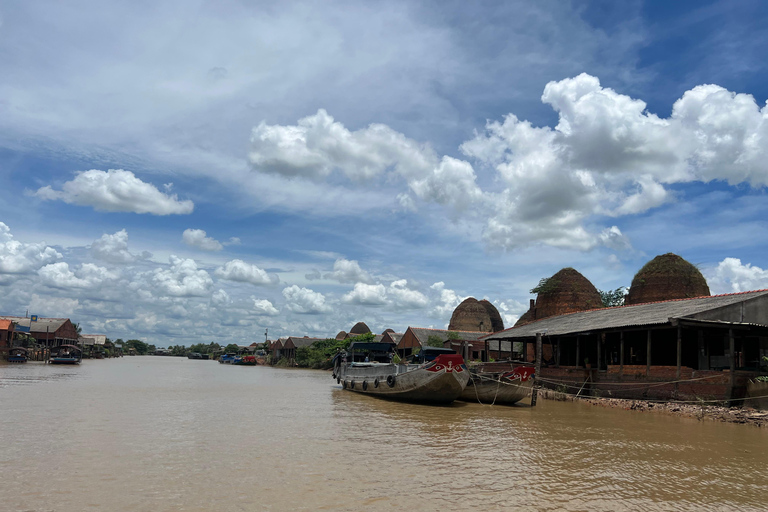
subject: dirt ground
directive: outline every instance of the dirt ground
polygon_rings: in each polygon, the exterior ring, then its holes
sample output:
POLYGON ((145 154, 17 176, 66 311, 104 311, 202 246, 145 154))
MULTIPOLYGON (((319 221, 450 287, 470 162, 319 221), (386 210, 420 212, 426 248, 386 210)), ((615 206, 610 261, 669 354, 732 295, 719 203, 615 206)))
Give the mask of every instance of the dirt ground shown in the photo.
POLYGON ((626 410, 643 411, 665 414, 678 415, 697 419, 701 421, 719 421, 723 422, 753 425, 759 427, 768 427, 768 411, 757 410, 752 408, 727 407, 714 405, 685 404, 670 402, 655 402, 636 400, 584 397, 575 397, 549 390, 539 390, 539 398, 563 401, 577 401, 603 407, 621 408, 626 410))

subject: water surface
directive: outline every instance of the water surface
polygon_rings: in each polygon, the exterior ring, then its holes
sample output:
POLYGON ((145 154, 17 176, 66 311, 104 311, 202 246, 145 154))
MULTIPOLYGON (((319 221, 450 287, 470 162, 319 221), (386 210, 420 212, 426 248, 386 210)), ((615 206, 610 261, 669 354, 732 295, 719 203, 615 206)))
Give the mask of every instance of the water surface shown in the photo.
POLYGON ((0 511, 119 511, 380 510, 489 510, 574 511, 767 510, 768 500, 768 432, 754 427, 540 400, 537 407, 507 407, 457 403, 442 407, 390 402, 341 390, 327 372, 221 365, 215 362, 149 356, 87 361, 73 368, 32 363, 0 366, 0 511))

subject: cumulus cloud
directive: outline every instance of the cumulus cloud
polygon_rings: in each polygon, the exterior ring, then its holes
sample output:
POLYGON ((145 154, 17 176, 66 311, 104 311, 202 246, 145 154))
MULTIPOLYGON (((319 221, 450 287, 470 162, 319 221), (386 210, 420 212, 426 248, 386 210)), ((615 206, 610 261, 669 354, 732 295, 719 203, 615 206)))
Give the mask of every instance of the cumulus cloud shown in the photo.
POLYGON ((667 186, 674 183, 717 180, 761 186, 768 182, 768 168, 761 164, 768 155, 768 109, 759 107, 751 96, 733 93, 714 85, 697 86, 674 103, 670 118, 661 118, 647 111, 645 103, 601 86, 597 78, 582 73, 578 77, 547 83, 541 100, 558 112, 559 120, 555 127, 535 127, 511 114, 501 122, 489 122, 484 132, 460 146, 465 155, 494 167, 505 185, 504 191, 497 197, 495 213, 489 220, 485 235, 490 243, 508 247, 539 241, 552 245, 588 249, 600 243, 615 245, 618 239, 609 232, 596 235, 585 231, 584 220, 594 214, 620 216, 641 213, 674 199, 667 186))
POLYGON ((223 289, 219 289, 212 294, 211 299, 211 304, 216 307, 225 306, 231 304, 232 300, 227 292, 223 289))
POLYGON ((596 217, 618 217, 640 214, 676 199, 669 186, 678 183, 719 180, 758 187, 768 185, 768 106, 761 108, 750 95, 734 93, 715 85, 700 85, 686 92, 674 104, 668 119, 647 111, 646 103, 602 86, 596 77, 584 74, 547 84, 540 99, 559 114, 556 126, 536 127, 510 113, 500 121, 489 121, 484 130, 460 146, 461 153, 483 168, 496 173, 493 190, 483 190, 478 184, 476 169, 469 161, 438 155, 430 148, 378 123, 352 132, 323 110, 287 126, 261 124, 252 131, 251 166, 260 171, 316 180, 327 179, 335 173, 354 181, 380 179, 388 183, 405 182, 404 191, 395 196, 405 210, 417 210, 419 200, 442 205, 455 213, 465 212, 476 222, 485 223, 483 235, 488 244, 506 249, 538 243, 587 251, 601 244, 613 248, 627 248, 630 242, 611 226, 593 231, 585 227, 596 217))
POLYGON ((749 263, 743 264, 740 259, 729 257, 720 262, 717 267, 707 273, 707 279, 713 293, 723 293, 740 292, 761 289, 768 289, 768 271, 749 263))
POLYGON ((355 283, 353 290, 342 296, 342 301, 349 304, 370 305, 383 305, 387 303, 386 289, 384 285, 380 284, 355 283))
POLYGON ((61 254, 51 247, 47 246, 43 243, 33 243, 29 244, 20 242, 14 239, 9 227, 4 223, 0 221, 0 274, 23 274, 35 271, 44 265, 62 258, 61 254))
POLYGON ((419 291, 408 288, 407 280, 402 279, 394 281, 388 286, 381 284, 376 284, 356 283, 353 289, 342 297, 342 302, 368 306, 389 305, 397 309, 410 309, 427 307, 429 299, 419 291))
POLYGON ((219 251, 223 249, 223 245, 218 241, 212 237, 208 237, 206 231, 199 229, 186 229, 183 233, 182 239, 187 245, 208 251, 219 251))
POLYGON ((435 301, 436 305, 432 311, 433 316, 442 317, 452 313, 454 309, 458 306, 463 299, 453 290, 446 288, 444 282, 440 281, 433 284, 430 288, 436 296, 435 301))
POLYGON ((254 297, 251 297, 253 304, 253 311, 256 315, 275 316, 279 314, 279 310, 267 299, 258 299, 254 297))
POLYGON ((290 311, 301 314, 311 314, 330 313, 332 309, 325 301, 325 296, 321 293, 302 287, 293 285, 282 290, 282 294, 286 300, 286 306, 290 311))
POLYGON ((90 248, 92 255, 96 258, 110 263, 121 264, 131 263, 143 259, 147 259, 151 257, 151 253, 145 251, 140 254, 133 254, 128 249, 128 232, 124 229, 113 234, 105 234, 99 239, 93 242, 90 248))
MULTIPOLYGON (((336 170, 352 181, 369 181, 388 172, 405 180, 413 194, 424 200, 452 206, 461 211, 483 195, 475 182, 476 176, 470 164, 448 157, 439 159, 430 146, 417 142, 383 124, 374 124, 352 132, 322 109, 314 115, 300 119, 295 126, 268 125, 263 122, 253 130, 251 141, 250 163, 256 170, 292 177, 301 177, 314 180, 325 179, 336 170)), ((415 206, 405 193, 399 200, 410 208, 415 206)))
POLYGON ((334 263, 333 272, 324 275, 324 279, 332 279, 342 283, 353 283, 355 282, 370 283, 372 280, 371 276, 359 266, 359 263, 355 260, 347 260, 343 258, 339 258, 334 263))
POLYGON ((202 296, 206 295, 214 283, 208 272, 202 269, 198 269, 196 262, 191 259, 183 259, 171 254, 169 258, 170 267, 166 269, 155 269, 152 278, 153 283, 163 292, 171 296, 178 297, 189 297, 202 296))
POLYGON ((214 273, 219 278, 231 281, 244 282, 256 285, 261 285, 274 284, 280 281, 277 275, 270 275, 264 270, 255 265, 247 263, 240 259, 236 259, 228 262, 222 267, 217 268, 214 273))
POLYGON ((29 303, 29 310, 35 314, 48 317, 62 317, 66 318, 74 316, 75 311, 79 309, 80 305, 78 299, 43 296, 33 294, 29 303))
POLYGON ((117 278, 118 276, 107 269, 90 263, 86 263, 81 265, 77 272, 71 271, 67 262, 58 262, 41 267, 37 272, 41 279, 42 283, 48 286, 62 289, 73 288, 93 288, 99 286, 105 281, 117 278))
POLYGON ((105 171, 95 169, 77 173, 74 179, 63 184, 61 190, 55 190, 50 185, 39 189, 33 194, 44 200, 60 200, 70 204, 90 206, 99 211, 146 213, 157 215, 191 214, 195 206, 191 200, 179 200, 176 195, 169 195, 161 192, 153 185, 142 181, 131 172, 120 169, 112 169, 105 171))

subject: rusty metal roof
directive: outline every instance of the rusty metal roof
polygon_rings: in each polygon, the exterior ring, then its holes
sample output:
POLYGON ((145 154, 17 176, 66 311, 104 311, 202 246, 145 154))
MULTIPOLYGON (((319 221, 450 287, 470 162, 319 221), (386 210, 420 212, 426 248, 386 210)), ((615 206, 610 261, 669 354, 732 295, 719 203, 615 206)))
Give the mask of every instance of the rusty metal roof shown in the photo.
POLYGON ((768 290, 747 292, 687 299, 683 299, 593 310, 573 313, 542 319, 522 326, 514 327, 486 336, 486 340, 535 337, 536 333, 545 333, 549 336, 573 334, 601 330, 666 324, 672 319, 681 318, 738 303, 768 294, 768 290))

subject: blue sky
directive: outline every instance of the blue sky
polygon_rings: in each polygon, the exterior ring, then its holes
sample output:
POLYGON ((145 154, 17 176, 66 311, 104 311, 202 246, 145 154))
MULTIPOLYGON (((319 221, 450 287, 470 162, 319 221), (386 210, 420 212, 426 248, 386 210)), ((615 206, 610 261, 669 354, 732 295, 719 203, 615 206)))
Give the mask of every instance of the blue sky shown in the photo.
POLYGON ((532 286, 566 265, 578 269, 600 289, 628 286, 635 272, 655 255, 674 251, 700 267, 715 294, 768 287, 767 234, 768 84, 765 60, 768 8, 764 2, 279 2, 211 2, 0 2, 0 181, 7 199, 0 203, 0 279, 2 313, 70 317, 88 332, 148 340, 161 346, 215 340, 245 343, 285 335, 330 336, 362 319, 376 332, 413 326, 445 327, 457 302, 468 296, 492 300, 510 326, 526 309, 532 286))

